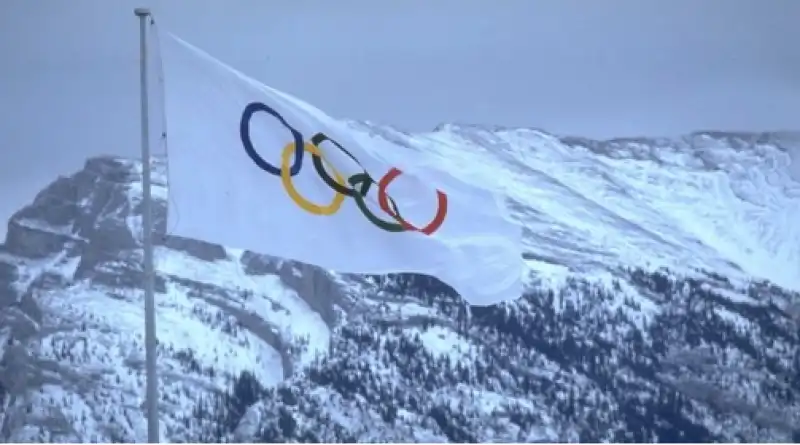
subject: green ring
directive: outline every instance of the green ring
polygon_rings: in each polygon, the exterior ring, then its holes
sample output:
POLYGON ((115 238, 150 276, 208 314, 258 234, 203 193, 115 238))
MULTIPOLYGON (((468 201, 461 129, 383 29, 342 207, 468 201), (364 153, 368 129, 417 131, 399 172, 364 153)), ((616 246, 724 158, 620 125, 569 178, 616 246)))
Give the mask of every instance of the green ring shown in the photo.
MULTIPOLYGON (((353 193, 352 197, 361 211, 368 220, 378 227, 389 232, 403 232, 407 231, 400 223, 391 223, 380 219, 373 213, 369 210, 361 193, 353 193)), ((366 173, 359 173, 351 176, 347 181, 354 187, 360 183, 365 183, 367 188, 375 181, 366 173)), ((393 205, 396 212, 396 205, 393 205)))

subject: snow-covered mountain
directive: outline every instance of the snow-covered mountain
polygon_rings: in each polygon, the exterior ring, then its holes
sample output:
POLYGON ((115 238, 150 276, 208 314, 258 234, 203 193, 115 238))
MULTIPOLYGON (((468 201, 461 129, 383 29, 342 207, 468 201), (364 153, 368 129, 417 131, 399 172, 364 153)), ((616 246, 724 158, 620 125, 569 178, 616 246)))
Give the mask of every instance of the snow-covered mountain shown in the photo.
MULTIPOLYGON (((633 441, 798 441, 800 433, 800 351, 800 135, 785 133, 746 134, 703 132, 676 139, 627 139, 599 141, 551 135, 537 130, 448 125, 422 135, 366 123, 350 123, 360 139, 387 146, 386 156, 408 157, 507 196, 515 219, 523 226, 528 273, 526 294, 516 301, 487 308, 471 307, 435 278, 407 274, 376 276, 341 275, 303 264, 169 235, 165 216, 169 209, 163 160, 154 160, 157 206, 157 297, 162 433, 168 441, 320 442, 633 441)), ((10 219, 6 241, 0 248, 0 437, 14 442, 143 441, 145 437, 140 231, 140 163, 105 156, 88 160, 83 170, 53 183, 10 219)))

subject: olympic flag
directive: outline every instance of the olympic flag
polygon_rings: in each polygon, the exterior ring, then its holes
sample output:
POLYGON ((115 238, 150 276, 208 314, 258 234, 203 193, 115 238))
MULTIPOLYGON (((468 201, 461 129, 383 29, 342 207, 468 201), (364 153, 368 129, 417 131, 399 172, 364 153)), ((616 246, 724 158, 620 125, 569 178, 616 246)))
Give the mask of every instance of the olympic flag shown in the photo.
MULTIPOLYGON (((490 304, 521 296, 522 266, 520 228, 506 219, 496 197, 445 174, 417 166, 411 157, 401 165, 389 163, 378 147, 319 110, 298 99, 257 82, 169 33, 161 37, 160 46, 169 167, 169 202, 168 229, 170 233, 304 262, 343 273, 368 273, 413 272, 437 276, 473 304, 490 304)), ((324 75, 324 70, 314 69, 308 61, 309 74, 324 75)))

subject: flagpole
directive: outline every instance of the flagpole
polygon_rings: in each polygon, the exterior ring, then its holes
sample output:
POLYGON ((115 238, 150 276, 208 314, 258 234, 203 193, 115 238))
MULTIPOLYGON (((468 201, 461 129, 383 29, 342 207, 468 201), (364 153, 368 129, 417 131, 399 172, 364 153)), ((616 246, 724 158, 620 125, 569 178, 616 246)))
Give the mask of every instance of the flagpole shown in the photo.
POLYGON ((154 269, 152 237, 151 172, 149 130, 148 80, 147 57, 147 21, 151 14, 148 8, 136 8, 133 13, 140 19, 140 83, 141 105, 141 144, 143 196, 142 207, 142 239, 144 255, 144 300, 145 322, 146 378, 146 401, 148 432, 148 443, 160 443, 158 405, 158 380, 156 363, 157 351, 154 287, 154 269))

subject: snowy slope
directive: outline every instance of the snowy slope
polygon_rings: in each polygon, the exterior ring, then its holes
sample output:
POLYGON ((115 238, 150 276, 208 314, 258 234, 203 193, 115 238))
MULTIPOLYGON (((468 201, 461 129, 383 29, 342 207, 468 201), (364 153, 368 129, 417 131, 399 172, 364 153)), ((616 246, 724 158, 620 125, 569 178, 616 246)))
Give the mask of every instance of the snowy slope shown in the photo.
MULTIPOLYGON (((447 172, 508 197, 514 217, 522 225, 530 273, 527 293, 519 301, 491 308, 470 308, 438 280, 417 276, 345 276, 306 265, 167 235, 159 236, 156 250, 163 434, 170 441, 202 440, 517 441, 552 440, 790 440, 800 417, 798 333, 800 274, 800 183, 790 163, 798 148, 796 134, 697 133, 682 138, 599 141, 553 136, 540 131, 448 125, 426 134, 409 134, 367 123, 348 124, 386 156, 447 172)), ((2 402, 0 433, 7 441, 142 441, 145 436, 140 242, 141 165, 127 159, 93 158, 77 174, 57 180, 10 220, 6 242, 0 248, 0 334, 2 402)), ((156 160, 157 227, 164 234, 168 194, 161 160, 156 160)))
POLYGON ((518 219, 526 229, 526 248, 532 256, 548 263, 589 270, 610 262, 628 264, 707 269, 738 276, 757 276, 794 289, 800 289, 800 173, 793 178, 790 152, 800 152, 800 134, 735 134, 695 133, 679 139, 639 139, 596 141, 574 138, 561 138, 532 129, 493 129, 448 124, 431 133, 408 135, 390 129, 351 125, 364 131, 363 141, 388 141, 387 152, 403 157, 411 153, 435 167, 447 169, 474 184, 502 192, 512 199, 518 219))

